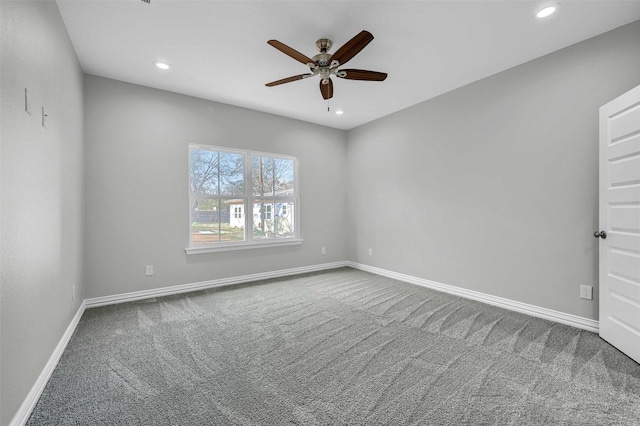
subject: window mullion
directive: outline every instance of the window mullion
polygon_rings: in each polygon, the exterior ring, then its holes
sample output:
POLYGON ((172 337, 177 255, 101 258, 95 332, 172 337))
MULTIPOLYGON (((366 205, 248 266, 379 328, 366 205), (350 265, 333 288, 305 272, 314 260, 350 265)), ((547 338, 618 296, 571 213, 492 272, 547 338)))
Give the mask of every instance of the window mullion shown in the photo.
POLYGON ((253 190, 252 179, 253 173, 250 152, 244 152, 245 178, 244 191, 245 213, 245 240, 250 243, 253 239, 253 212, 252 197, 251 197, 253 190))
POLYGON ((217 164, 217 188, 216 193, 217 197, 217 202, 218 236, 218 242, 222 241, 221 240, 221 205, 220 192, 221 194, 220 187, 220 179, 221 171, 220 156, 220 152, 216 152, 217 164))

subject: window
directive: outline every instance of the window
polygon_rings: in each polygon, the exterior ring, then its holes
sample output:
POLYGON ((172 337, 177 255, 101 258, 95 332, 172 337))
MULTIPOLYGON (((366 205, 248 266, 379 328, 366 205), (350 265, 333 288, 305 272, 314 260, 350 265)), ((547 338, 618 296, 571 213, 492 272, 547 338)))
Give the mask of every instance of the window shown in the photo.
POLYGON ((235 219, 239 219, 242 218, 242 206, 235 206, 234 209, 234 217, 235 219))
POLYGON ((190 174, 189 185, 190 219, 190 243, 187 253, 193 253, 253 247, 257 245, 278 245, 300 243, 298 218, 295 213, 299 204, 297 186, 297 159, 293 157, 199 145, 189 145, 190 174))
POLYGON ((268 205, 264 205, 264 212, 265 220, 271 220, 272 218, 272 210, 271 212, 272 205, 270 204, 266 204, 268 205))

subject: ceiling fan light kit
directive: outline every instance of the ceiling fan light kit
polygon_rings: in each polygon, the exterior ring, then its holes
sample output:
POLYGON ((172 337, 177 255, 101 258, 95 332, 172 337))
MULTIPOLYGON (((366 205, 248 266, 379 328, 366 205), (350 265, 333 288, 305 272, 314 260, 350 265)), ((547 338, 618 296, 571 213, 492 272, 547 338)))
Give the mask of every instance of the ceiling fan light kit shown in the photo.
POLYGON ((320 76, 320 89, 323 99, 327 100, 333 97, 333 83, 330 76, 346 79, 366 81, 384 81, 388 75, 382 72, 354 69, 338 69, 357 54, 373 40, 373 35, 369 32, 364 30, 346 43, 333 54, 328 53, 333 44, 331 40, 323 38, 316 41, 316 48, 320 52, 311 58, 276 40, 269 40, 267 43, 294 59, 308 66, 311 72, 290 77, 268 83, 265 86, 270 87, 315 76, 320 76))

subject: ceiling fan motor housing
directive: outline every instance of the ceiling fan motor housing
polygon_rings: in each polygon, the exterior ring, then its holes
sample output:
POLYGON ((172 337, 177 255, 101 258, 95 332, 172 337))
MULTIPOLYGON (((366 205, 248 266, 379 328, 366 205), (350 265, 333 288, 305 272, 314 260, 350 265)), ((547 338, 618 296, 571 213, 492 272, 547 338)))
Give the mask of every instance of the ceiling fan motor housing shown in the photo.
POLYGON ((321 53, 316 55, 312 58, 320 67, 324 67, 329 66, 329 62, 331 57, 331 55, 327 53, 321 53))

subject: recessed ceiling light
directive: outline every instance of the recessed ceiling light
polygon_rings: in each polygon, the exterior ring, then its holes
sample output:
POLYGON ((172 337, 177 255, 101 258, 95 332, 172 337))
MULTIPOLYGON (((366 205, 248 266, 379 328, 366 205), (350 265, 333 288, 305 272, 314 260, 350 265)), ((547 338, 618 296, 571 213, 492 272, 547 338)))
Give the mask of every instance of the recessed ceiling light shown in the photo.
POLYGON ((343 115, 344 113, 344 111, 342 110, 336 110, 335 113, 337 115, 343 115))
POLYGON ((168 70, 170 67, 170 65, 166 63, 158 61, 154 61, 153 63, 156 67, 164 70, 168 70))
POLYGON ((539 11, 536 16, 539 18, 542 18, 550 16, 552 14, 556 11, 556 7, 552 6, 548 6, 539 11))

